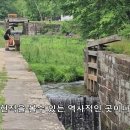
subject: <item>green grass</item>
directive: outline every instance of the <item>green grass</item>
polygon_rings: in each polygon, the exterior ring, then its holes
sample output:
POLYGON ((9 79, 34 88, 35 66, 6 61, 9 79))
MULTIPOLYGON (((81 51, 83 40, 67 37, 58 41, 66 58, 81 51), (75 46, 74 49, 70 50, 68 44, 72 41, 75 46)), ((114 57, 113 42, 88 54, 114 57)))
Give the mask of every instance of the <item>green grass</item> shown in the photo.
POLYGON ((108 50, 109 50, 116 53, 121 54, 125 54, 130 55, 130 39, 123 39, 122 41, 116 42, 111 44, 108 48, 108 50))
POLYGON ((46 36, 23 36, 21 40, 22 44, 21 45, 21 52, 25 58, 29 63, 30 67, 36 74, 40 82, 40 83, 49 82, 67 82, 74 81, 78 80, 82 78, 83 79, 84 68, 83 63, 83 50, 86 45, 85 44, 81 39, 67 38, 66 38, 63 36, 50 36, 52 37, 46 36))
POLYGON ((5 45, 5 41, 3 37, 4 33, 4 30, 1 26, 0 29, 0 48, 3 48, 5 45))
MULTIPOLYGON (((5 98, 3 96, 2 91, 4 88, 5 84, 7 80, 6 73, 5 71, 1 72, 0 73, 0 105, 1 105, 5 103, 5 98)), ((2 113, 0 111, 0 129, 2 130, 2 121, 3 123, 2 113)))

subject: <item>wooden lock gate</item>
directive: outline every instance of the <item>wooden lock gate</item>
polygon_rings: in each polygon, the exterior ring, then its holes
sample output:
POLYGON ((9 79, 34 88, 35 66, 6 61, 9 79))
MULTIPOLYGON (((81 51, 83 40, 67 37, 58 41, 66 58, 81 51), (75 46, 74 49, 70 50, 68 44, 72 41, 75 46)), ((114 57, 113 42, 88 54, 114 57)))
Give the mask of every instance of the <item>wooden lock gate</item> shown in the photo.
POLYGON ((121 37, 120 37, 117 35, 113 35, 105 38, 100 38, 102 39, 88 41, 88 45, 87 48, 84 49, 85 61, 84 59, 85 65, 85 72, 84 77, 85 85, 87 88, 87 94, 91 96, 97 96, 98 94, 99 87, 98 86, 98 78, 97 80, 98 72, 98 51, 103 51, 108 46, 105 44, 113 43, 111 42, 121 41, 121 37))

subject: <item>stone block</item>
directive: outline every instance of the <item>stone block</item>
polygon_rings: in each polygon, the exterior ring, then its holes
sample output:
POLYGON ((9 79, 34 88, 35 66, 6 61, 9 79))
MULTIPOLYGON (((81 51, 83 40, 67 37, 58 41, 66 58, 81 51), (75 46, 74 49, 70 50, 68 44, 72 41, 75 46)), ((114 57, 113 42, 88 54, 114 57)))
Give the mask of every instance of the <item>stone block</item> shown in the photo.
POLYGON ((104 130, 111 130, 111 120, 103 113, 101 113, 101 129, 104 130))
POLYGON ((127 92, 128 104, 130 104, 130 90, 128 91, 127 92))
POLYGON ((125 105, 126 104, 128 104, 128 98, 127 94, 126 89, 124 90, 123 88, 120 93, 120 97, 118 98, 120 98, 120 102, 125 105))
POLYGON ((113 85, 113 89, 117 94, 118 95, 117 97, 119 100, 119 86, 117 85, 113 85))
POLYGON ((113 63, 111 62, 112 60, 112 56, 110 54, 108 58, 109 60, 109 62, 113 63))
POLYGON ((125 87, 125 80, 123 79, 119 80, 121 81, 121 84, 119 84, 123 87, 125 87))
POLYGON ((105 78, 106 78, 106 77, 108 73, 106 73, 103 69, 102 73, 102 77, 105 78))
POLYGON ((102 80, 103 79, 99 76, 98 75, 97 80, 98 84, 101 84, 102 80))
POLYGON ((125 82, 125 87, 126 89, 130 89, 130 82, 126 81, 128 82, 125 82))
POLYGON ((97 66, 99 70, 101 69, 100 65, 100 61, 98 59, 97 64, 97 66))
POLYGON ((120 100, 119 99, 119 90, 118 86, 116 87, 115 85, 116 89, 114 89, 114 86, 110 93, 115 95, 113 95, 114 99, 120 100))
POLYGON ((99 95, 101 104, 106 104, 106 95, 104 95, 100 90, 99 95))
POLYGON ((104 95, 107 95, 108 89, 106 87, 100 86, 99 89, 104 95))
POLYGON ((119 119, 118 115, 117 115, 113 112, 108 112, 107 115, 110 119, 111 121, 117 124, 119 123, 119 119))
POLYGON ((121 64, 121 60, 119 58, 115 57, 115 61, 117 64, 121 64))
POLYGON ((120 125, 119 123, 119 126, 118 130, 129 130, 130 126, 129 125, 125 123, 121 123, 120 125))
POLYGON ((129 81, 130 81, 130 75, 129 75, 125 73, 123 74, 122 75, 124 80, 129 81))
POLYGON ((124 72, 129 75, 130 75, 129 70, 129 68, 128 67, 124 67, 124 72))
POLYGON ((116 62, 115 57, 112 57, 112 64, 115 64, 116 62))
POLYGON ((112 66, 113 70, 117 71, 118 69, 118 64, 113 64, 112 66))
POLYGON ((119 88, 119 80, 117 76, 115 78, 114 76, 113 86, 118 86, 119 88))
POLYGON ((105 59, 104 62, 106 66, 109 66, 109 60, 107 59, 105 59))
POLYGON ((118 130, 118 125, 116 123, 112 123, 112 129, 110 130, 118 130))
POLYGON ((105 54, 105 59, 108 59, 109 57, 109 55, 105 54))
POLYGON ((106 99, 107 103, 108 104, 115 105, 115 100, 117 96, 118 98, 118 93, 115 93, 112 89, 108 91, 108 94, 106 99))
POLYGON ((104 66, 104 70, 107 74, 108 73, 109 67, 108 66, 104 66))
POLYGON ((109 73, 110 72, 111 75, 114 75, 114 71, 111 66, 109 73))
POLYGON ((106 86, 106 79, 104 78, 102 78, 101 83, 102 86, 106 86))
POLYGON ((107 89, 108 87, 108 89, 112 89, 113 88, 113 84, 109 78, 108 83, 107 89))

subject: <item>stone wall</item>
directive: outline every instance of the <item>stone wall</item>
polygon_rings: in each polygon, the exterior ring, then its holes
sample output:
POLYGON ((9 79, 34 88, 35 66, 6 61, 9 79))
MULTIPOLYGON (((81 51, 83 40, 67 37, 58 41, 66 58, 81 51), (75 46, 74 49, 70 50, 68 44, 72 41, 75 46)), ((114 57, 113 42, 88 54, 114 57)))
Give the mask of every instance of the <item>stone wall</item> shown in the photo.
POLYGON ((60 24, 47 24, 43 22, 42 23, 33 21, 34 22, 31 22, 29 23, 28 28, 29 35, 45 34, 52 34, 50 35, 55 34, 60 32, 60 26, 61 28, 60 24))
POLYGON ((5 22, 4 21, 0 21, 0 27, 5 28, 5 22))
POLYGON ((98 54, 98 62, 97 60, 98 67, 97 82, 99 87, 99 91, 98 93, 102 107, 101 119, 102 125, 101 123, 102 129, 103 130, 128 130, 130 123, 130 57, 123 55, 114 54, 109 52, 103 51, 99 51, 98 54), (107 107, 112 107, 112 109, 108 109, 111 111, 109 113, 107 107))

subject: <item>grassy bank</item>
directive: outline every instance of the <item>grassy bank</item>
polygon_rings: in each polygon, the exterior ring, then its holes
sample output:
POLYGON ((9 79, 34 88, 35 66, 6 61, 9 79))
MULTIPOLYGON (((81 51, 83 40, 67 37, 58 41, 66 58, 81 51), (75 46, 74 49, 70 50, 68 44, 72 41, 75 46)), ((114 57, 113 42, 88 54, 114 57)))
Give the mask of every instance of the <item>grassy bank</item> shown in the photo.
POLYGON ((21 40, 22 44, 21 45, 21 52, 25 58, 29 63, 30 67, 36 74, 40 82, 40 83, 49 82, 68 82, 83 79, 84 68, 83 63, 83 48, 87 45, 85 45, 84 41, 83 41, 79 39, 70 38, 62 36, 31 36, 23 36, 21 40))
POLYGON ((116 42, 111 44, 108 48, 108 50, 112 51, 113 52, 120 54, 125 54, 130 55, 130 39, 122 39, 122 41, 116 42))
MULTIPOLYGON (((6 72, 4 71, 2 72, 0 72, 0 105, 4 104, 5 100, 5 98, 3 96, 2 92, 4 88, 7 78, 6 76, 6 72)), ((2 121, 3 123, 2 113, 0 111, 0 130, 2 130, 2 121)))
POLYGON ((1 37, 0 38, 0 48, 4 48, 5 44, 6 41, 1 37))
POLYGON ((5 41, 3 37, 4 33, 4 28, 0 27, 0 48, 4 47, 5 45, 5 41))

